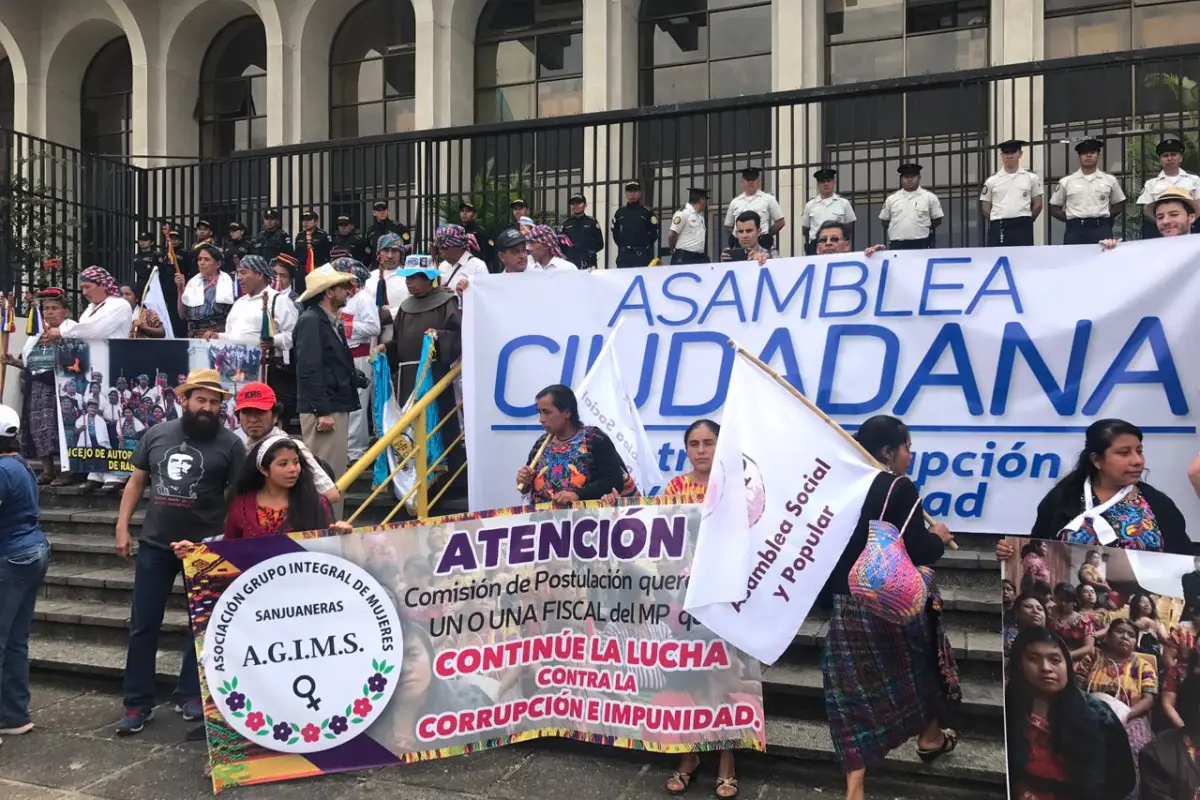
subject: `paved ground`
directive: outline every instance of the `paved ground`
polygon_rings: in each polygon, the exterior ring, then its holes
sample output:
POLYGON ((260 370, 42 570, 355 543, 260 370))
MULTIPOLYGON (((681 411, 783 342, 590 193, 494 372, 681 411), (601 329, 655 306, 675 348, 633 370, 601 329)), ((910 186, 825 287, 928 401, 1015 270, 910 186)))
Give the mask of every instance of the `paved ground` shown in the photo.
MULTIPOLYGON (((7 737, 0 748, 0 798, 7 800, 193 800, 211 796, 211 784, 202 774, 205 758, 204 744, 184 741, 188 728, 167 705, 156 710, 156 718, 141 735, 128 740, 117 740, 111 729, 120 713, 120 699, 109 692, 57 682, 38 682, 34 690, 34 717, 38 728, 23 737, 7 737)), ((232 789, 223 794, 233 800, 358 800, 397 796, 412 800, 510 800, 565 798, 576 800, 658 800, 667 796, 662 787, 672 761, 666 758, 544 740, 445 760, 311 780, 232 789)), ((746 756, 740 763, 742 797, 751 800, 836 800, 841 796, 840 775, 828 766, 805 767, 764 757, 746 756)), ((930 800, 957 796, 948 787, 876 784, 871 785, 870 800, 930 800)), ((689 797, 712 797, 713 771, 698 776, 689 797)))

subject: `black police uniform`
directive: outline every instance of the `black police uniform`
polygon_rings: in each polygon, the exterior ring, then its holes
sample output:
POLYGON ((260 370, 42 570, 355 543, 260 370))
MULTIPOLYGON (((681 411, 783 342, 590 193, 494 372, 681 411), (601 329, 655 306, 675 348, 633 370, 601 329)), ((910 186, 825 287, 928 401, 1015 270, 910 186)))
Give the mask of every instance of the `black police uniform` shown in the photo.
POLYGON ((245 234, 245 229, 237 223, 238 227, 230 226, 230 235, 223 244, 227 269, 228 268, 235 273, 243 257, 253 252, 252 244, 245 234), (243 233, 240 239, 234 239, 232 235, 235 230, 243 233))
MULTIPOLYGON (((281 226, 273 229, 264 228, 250 241, 251 252, 264 258, 270 263, 276 257, 281 254, 295 255, 293 251, 292 240, 288 232, 281 226)), ((266 219, 278 219, 278 212, 268 211, 266 219)))
POLYGON ((158 279, 163 295, 172 328, 178 334, 182 329, 177 307, 177 288, 174 281, 175 271, 165 254, 152 245, 148 250, 139 249, 134 255, 133 262, 135 289, 144 296, 149 279, 154 269, 158 268, 158 279))
MULTIPOLYGON (((309 232, 303 230, 296 234, 294 241, 294 255, 298 263, 293 285, 297 294, 303 294, 305 287, 305 279, 307 272, 309 243, 310 239, 309 232)), ((313 268, 316 269, 329 262, 333 246, 328 233, 318 226, 311 231, 311 246, 313 254, 313 268)))
POLYGON ((354 259, 366 265, 368 244, 366 239, 355 230, 348 234, 335 233, 331 236, 332 250, 344 250, 354 259))
POLYGON ((479 249, 477 257, 485 263, 488 267, 490 272, 495 272, 493 262, 495 255, 495 249, 488 234, 478 223, 473 221, 469 224, 462 225, 466 233, 475 236, 479 249))
MULTIPOLYGON (((628 203, 613 215, 611 228, 612 238, 618 249, 616 264, 619 268, 648 266, 655 256, 654 250, 660 239, 660 231, 657 217, 641 203, 628 203)), ((628 184, 625 190, 630 191, 639 188, 636 184, 628 184)))
POLYGON ((563 224, 560 233, 569 238, 571 245, 565 249, 564 256, 582 271, 597 265, 597 254, 604 248, 604 236, 595 218, 586 214, 571 215, 563 224))

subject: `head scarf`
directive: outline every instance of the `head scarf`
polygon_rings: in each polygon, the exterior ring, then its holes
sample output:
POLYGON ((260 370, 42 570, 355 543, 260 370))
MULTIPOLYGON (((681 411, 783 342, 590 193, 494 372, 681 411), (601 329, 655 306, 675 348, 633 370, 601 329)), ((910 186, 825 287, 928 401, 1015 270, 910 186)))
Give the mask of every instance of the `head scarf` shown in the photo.
POLYGON ((379 237, 377 243, 377 250, 390 249, 405 250, 401 237, 397 234, 391 233, 386 233, 379 237))
POLYGON ((265 279, 269 281, 275 277, 274 271, 265 258, 254 254, 249 254, 241 257, 239 266, 255 273, 262 275, 265 279))
POLYGON ((119 286, 108 272, 104 269, 98 266, 91 266, 84 270, 80 276, 80 281, 93 283, 104 288, 108 296, 112 297, 116 297, 120 296, 119 286))
POLYGON ((436 232, 436 246, 440 249, 448 247, 457 247, 466 248, 473 252, 479 252, 479 246, 475 236, 466 232, 463 226, 456 224, 448 224, 439 227, 436 232))
POLYGON ((535 225, 527 236, 530 240, 544 245, 548 247, 552 256, 561 258, 563 256, 562 245, 565 239, 548 226, 544 225, 535 225))
POLYGON ((358 283, 359 289, 363 286, 371 274, 364 265, 359 261, 350 257, 342 257, 332 260, 331 265, 338 271, 344 273, 352 274, 358 283))

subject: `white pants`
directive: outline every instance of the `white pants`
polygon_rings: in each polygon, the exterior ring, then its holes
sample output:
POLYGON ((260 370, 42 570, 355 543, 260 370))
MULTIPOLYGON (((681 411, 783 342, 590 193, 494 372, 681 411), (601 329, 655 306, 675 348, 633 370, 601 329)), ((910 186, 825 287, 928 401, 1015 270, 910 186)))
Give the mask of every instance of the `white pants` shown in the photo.
POLYGON ((348 451, 349 460, 354 463, 364 455, 370 444, 370 409, 373 392, 373 372, 370 362, 370 356, 354 358, 355 367, 362 371, 368 378, 368 387, 358 390, 360 405, 360 410, 349 414, 348 451))

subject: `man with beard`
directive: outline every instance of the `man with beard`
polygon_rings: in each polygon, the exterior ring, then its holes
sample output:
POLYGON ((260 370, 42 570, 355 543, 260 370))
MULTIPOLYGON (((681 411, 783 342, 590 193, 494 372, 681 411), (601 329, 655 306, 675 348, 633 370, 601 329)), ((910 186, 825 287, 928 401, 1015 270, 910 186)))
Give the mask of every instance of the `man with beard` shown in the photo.
MULTIPOLYGON (((134 469, 123 494, 115 534, 116 552, 128 559, 134 547, 129 524, 148 484, 151 488, 149 506, 139 532, 127 657, 124 674, 124 716, 115 728, 118 736, 136 735, 152 717, 155 700, 156 653, 164 612, 182 563, 172 552, 171 543, 182 540, 199 541, 222 533, 227 496, 246 457, 246 449, 236 434, 220 425, 219 413, 222 400, 230 396, 214 369, 193 370, 176 392, 184 399, 181 419, 155 425, 145 432, 131 459, 134 469)), ((196 655, 189 636, 173 700, 177 711, 189 722, 203 719, 196 655)))
MULTIPOLYGON (((294 339, 297 353, 304 354, 297 365, 297 404, 300 415, 303 440, 315 456, 329 464, 335 476, 341 476, 348 467, 348 415, 361 407, 357 390, 366 379, 355 368, 338 313, 346 306, 355 279, 352 274, 340 272, 328 264, 309 274, 306 290, 300 298, 304 308, 296 324, 294 339)), ((334 517, 340 519, 343 512, 340 500, 333 508, 334 517)))
MULTIPOLYGON (((1200 203, 1193 199, 1188 190, 1178 187, 1170 187, 1162 192, 1157 200, 1151 204, 1151 209, 1160 237, 1167 238, 1191 234, 1200 210, 1200 203)), ((1114 238, 1100 240, 1101 247, 1107 251, 1114 248, 1122 241, 1114 238)), ((1200 466, 1200 457, 1193 466, 1200 466)))

